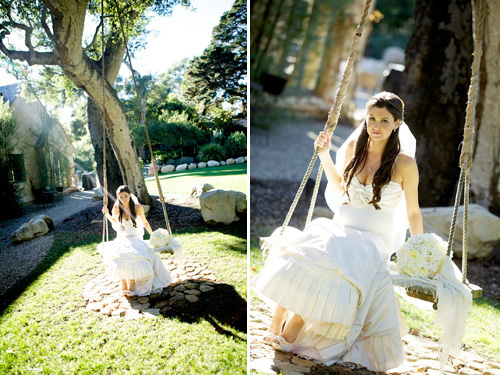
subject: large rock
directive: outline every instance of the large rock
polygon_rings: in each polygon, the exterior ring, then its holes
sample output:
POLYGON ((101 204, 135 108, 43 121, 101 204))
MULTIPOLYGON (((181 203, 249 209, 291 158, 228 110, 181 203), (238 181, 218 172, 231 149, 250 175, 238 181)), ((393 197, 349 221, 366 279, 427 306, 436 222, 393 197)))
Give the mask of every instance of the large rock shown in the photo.
MULTIPOLYGON (((468 215, 468 257, 471 259, 489 257, 492 249, 500 243, 500 218, 492 214, 485 208, 476 204, 470 204, 468 215)), ((424 225, 424 232, 432 232, 437 234, 447 241, 448 238, 451 220, 453 212, 453 207, 438 207, 434 208, 421 208, 424 225)), ((453 249, 455 256, 462 257, 463 218, 463 206, 459 206, 453 249)))
POLYGON ((235 161, 236 164, 244 163, 245 161, 244 157, 238 157, 235 161))
POLYGON ((176 170, 174 169, 176 169, 174 165, 166 165, 161 168, 161 173, 170 173, 174 171, 176 170))
POLYGON ((206 183, 198 183, 192 185, 189 190, 189 193, 191 197, 199 198, 201 195, 203 193, 210 190, 213 190, 214 188, 215 187, 210 184, 206 183))
POLYGON ((177 166, 175 170, 178 171, 185 171, 187 169, 188 165, 189 164, 181 164, 177 166))
POLYGON ((188 165, 188 169, 190 170, 192 169, 196 169, 197 167, 195 163, 191 163, 188 165))
POLYGON ((39 215, 28 222, 24 224, 11 235, 12 242, 18 242, 30 240, 41 235, 45 234, 54 228, 53 220, 49 217, 45 215, 39 215))
POLYGON ((224 161, 220 161, 220 165, 223 166, 227 165, 226 164, 226 162, 224 161))
POLYGON ((202 162, 198 163, 198 168, 200 169, 205 168, 207 167, 207 163, 205 162, 202 162))
POLYGON ((226 164, 229 165, 235 164, 235 160, 232 158, 230 158, 226 160, 226 164))
POLYGON ((94 194, 92 198, 92 202, 101 201, 103 200, 104 194, 103 189, 104 188, 100 187, 94 190, 94 194))
POLYGON ((245 213, 247 209, 246 195, 244 193, 236 191, 220 189, 214 189, 201 194, 200 201, 201 213, 204 221, 210 224, 223 223, 226 225, 239 220, 235 213, 245 213))
POLYGON ((208 167, 215 167, 220 166, 220 163, 217 161, 211 160, 207 162, 208 167))

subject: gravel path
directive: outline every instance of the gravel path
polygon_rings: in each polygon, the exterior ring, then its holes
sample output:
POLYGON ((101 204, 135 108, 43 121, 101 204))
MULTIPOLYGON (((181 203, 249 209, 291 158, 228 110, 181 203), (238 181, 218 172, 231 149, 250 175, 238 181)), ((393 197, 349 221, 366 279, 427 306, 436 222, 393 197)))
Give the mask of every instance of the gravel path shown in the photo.
MULTIPOLYGON (((287 123, 276 123, 267 130, 251 126, 250 174, 252 180, 274 180, 301 181, 314 154, 313 143, 319 133, 324 127, 324 122, 312 120, 298 120, 287 123)), ((332 151, 335 152, 350 134, 354 128, 347 125, 339 124, 332 135, 332 151)), ((317 176, 319 162, 317 161, 311 176, 317 176)))
POLYGON ((0 264, 0 296, 15 284, 18 280, 27 275, 44 259, 51 247, 53 242, 53 235, 50 233, 35 239, 17 244, 11 244, 10 235, 22 225, 38 215, 45 215, 49 217, 53 220, 55 230, 62 225, 65 219, 90 207, 102 205, 102 202, 92 202, 93 191, 79 191, 65 195, 61 201, 54 203, 53 207, 47 208, 39 208, 36 206, 31 207, 29 212, 18 218, 3 222, 0 222, 0 254, 2 261, 0 264))

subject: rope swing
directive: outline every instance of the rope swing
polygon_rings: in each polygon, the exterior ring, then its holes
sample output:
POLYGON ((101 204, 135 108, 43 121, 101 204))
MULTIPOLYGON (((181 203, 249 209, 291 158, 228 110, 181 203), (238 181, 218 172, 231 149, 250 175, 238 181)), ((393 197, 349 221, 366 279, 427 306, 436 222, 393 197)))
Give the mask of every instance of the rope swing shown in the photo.
MULTIPOLYGON (((134 84, 135 92, 138 100, 141 117, 143 123, 149 149, 156 182, 159 194, 159 198, 162 205, 166 228, 170 237, 169 244, 155 248, 155 251, 161 253, 172 253, 176 256, 181 269, 183 264, 182 247, 177 239, 172 238, 172 233, 171 226, 169 221, 164 197, 157 170, 144 112, 141 104, 141 100, 128 46, 128 42, 126 37, 119 7, 116 0, 115 1, 117 16, 119 20, 120 28, 124 43, 126 53, 134 84)), ((103 0, 101 0, 101 13, 102 35, 101 51, 102 57, 102 87, 103 119, 103 174, 104 204, 106 207, 108 203, 107 190, 106 154, 106 144, 105 140, 106 134, 106 117, 105 94, 105 71, 104 48, 104 11, 103 0)), ((103 221, 103 243, 108 241, 108 225, 106 216, 103 221)))
MULTIPOLYGON (((464 200, 463 235, 462 276, 462 283, 470 289, 473 298, 480 297, 483 290, 478 286, 468 283, 467 278, 468 226, 468 215, 470 170, 472 163, 473 138, 475 123, 475 110, 479 80, 479 70, 482 53, 482 41, 484 26, 485 9, 484 0, 480 1, 471 77, 471 81, 469 89, 464 131, 464 137, 460 160, 461 171, 450 230, 448 242, 447 256, 451 257, 452 246, 454 237, 459 204, 463 191, 465 191, 464 200)), ((323 131, 330 136, 336 128, 353 68, 356 53, 372 0, 366 0, 361 19, 352 40, 345 70, 338 88, 334 103, 328 114, 327 120, 323 131)), ((283 235, 306 185, 318 156, 320 147, 316 147, 315 151, 281 228, 280 235, 283 235)), ((324 167, 320 164, 306 220, 306 228, 311 222, 324 167)), ((435 302, 436 296, 435 291, 419 288, 407 289, 407 294, 413 297, 428 301, 435 302)))

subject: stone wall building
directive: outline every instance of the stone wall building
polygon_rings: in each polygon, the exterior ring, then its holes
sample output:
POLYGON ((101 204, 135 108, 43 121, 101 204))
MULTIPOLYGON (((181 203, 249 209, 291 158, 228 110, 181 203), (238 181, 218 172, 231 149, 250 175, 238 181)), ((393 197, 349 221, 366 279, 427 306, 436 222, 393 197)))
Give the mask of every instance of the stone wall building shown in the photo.
POLYGON ((0 95, 4 103, 8 104, 17 121, 17 129, 14 142, 15 146, 14 153, 8 156, 12 170, 12 179, 22 187, 22 203, 32 202, 42 197, 44 191, 61 191, 65 188, 73 186, 74 182, 74 148, 64 129, 56 119, 50 117, 39 100, 29 101, 20 96, 21 84, 17 83, 0 87, 0 95))

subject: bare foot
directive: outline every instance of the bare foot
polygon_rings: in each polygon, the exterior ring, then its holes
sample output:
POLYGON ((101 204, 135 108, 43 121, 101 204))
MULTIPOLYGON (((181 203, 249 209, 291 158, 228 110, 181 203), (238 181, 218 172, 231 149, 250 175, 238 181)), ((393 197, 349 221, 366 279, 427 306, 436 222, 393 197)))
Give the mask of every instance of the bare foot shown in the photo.
POLYGON ((135 291, 136 283, 135 285, 135 280, 130 280, 129 283, 129 289, 132 293, 133 292, 135 291))

